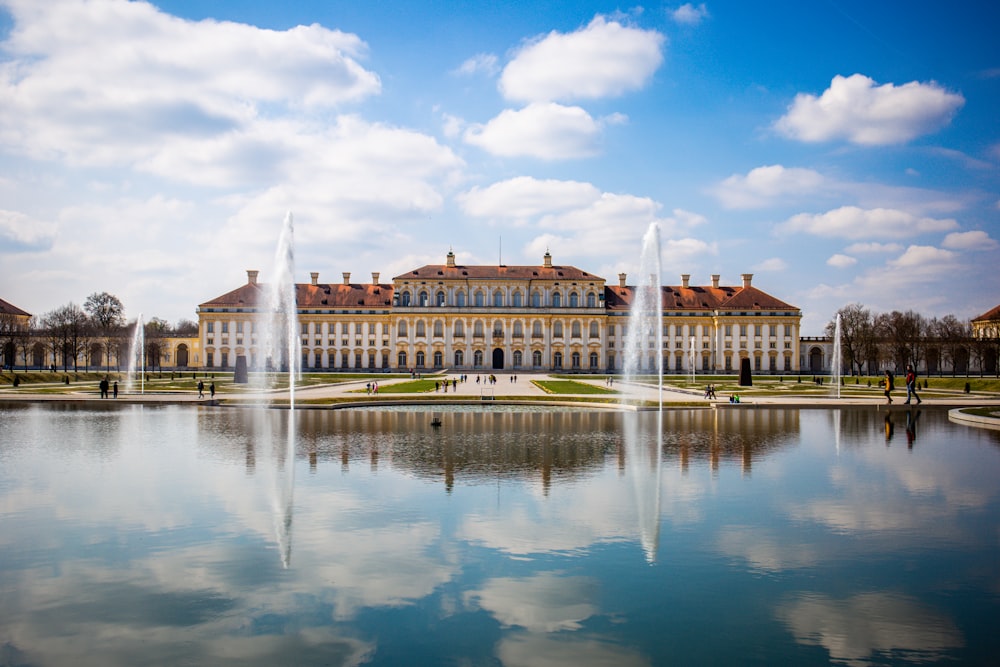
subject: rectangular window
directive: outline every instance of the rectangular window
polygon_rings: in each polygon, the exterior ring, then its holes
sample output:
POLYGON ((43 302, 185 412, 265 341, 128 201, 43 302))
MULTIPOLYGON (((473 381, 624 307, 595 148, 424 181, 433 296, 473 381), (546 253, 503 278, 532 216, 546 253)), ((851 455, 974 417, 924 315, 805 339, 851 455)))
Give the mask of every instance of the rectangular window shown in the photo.
POLYGON ((359 322, 355 324, 355 333, 360 335, 360 333, 361 335, 363 330, 362 327, 362 323, 359 322))
POLYGON ((762 334, 763 325, 758 324, 756 325, 755 326, 755 336, 760 337, 762 334))
POLYGON ((725 329, 724 330, 725 336, 730 337, 732 336, 732 325, 725 325, 725 329))
POLYGON ((244 323, 241 321, 237 321, 236 324, 236 333, 241 335, 244 331, 244 323))
POLYGON ((608 332, 610 337, 614 337, 615 335, 615 325, 613 324, 609 324, 608 327, 608 332))
POLYGON ((222 322, 221 325, 221 332, 226 335, 229 331, 228 322, 222 322))
POLYGON ((210 321, 209 320, 206 324, 206 333, 210 334, 214 333, 214 322, 210 321))
POLYGON ((368 329, 368 333, 372 335, 376 334, 376 325, 373 321, 372 323, 369 323, 368 329))
POLYGON ((769 328, 770 330, 769 334, 772 338, 777 336, 777 325, 776 325, 771 324, 769 328))
POLYGON ((741 323, 740 328, 740 336, 742 337, 746 337, 747 333, 747 325, 741 323))

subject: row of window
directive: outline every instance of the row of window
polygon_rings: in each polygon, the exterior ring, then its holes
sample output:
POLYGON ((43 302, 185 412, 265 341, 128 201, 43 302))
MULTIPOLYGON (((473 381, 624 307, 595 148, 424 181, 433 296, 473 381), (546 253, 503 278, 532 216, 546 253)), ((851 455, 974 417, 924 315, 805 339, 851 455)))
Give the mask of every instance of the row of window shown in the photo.
MULTIPOLYGON (((403 307, 418 306, 453 306, 461 308, 470 305, 477 307, 489 306, 500 308, 507 306, 507 297, 500 288, 492 292, 491 302, 487 305, 487 293, 483 290, 477 290, 473 293, 471 302, 467 303, 468 299, 466 292, 461 290, 454 293, 453 301, 449 302, 446 292, 440 289, 433 294, 433 300, 429 291, 423 290, 413 293, 405 289, 398 294, 398 305, 403 307)), ((539 290, 534 290, 528 300, 531 307, 549 307, 558 308, 563 307, 563 294, 557 290, 545 295, 539 290)), ((572 290, 566 300, 566 305, 571 308, 577 308, 584 304, 588 308, 596 308, 599 300, 597 292, 589 292, 584 295, 572 290)), ((516 308, 524 307, 526 300, 521 290, 515 290, 510 296, 510 306, 516 308)))

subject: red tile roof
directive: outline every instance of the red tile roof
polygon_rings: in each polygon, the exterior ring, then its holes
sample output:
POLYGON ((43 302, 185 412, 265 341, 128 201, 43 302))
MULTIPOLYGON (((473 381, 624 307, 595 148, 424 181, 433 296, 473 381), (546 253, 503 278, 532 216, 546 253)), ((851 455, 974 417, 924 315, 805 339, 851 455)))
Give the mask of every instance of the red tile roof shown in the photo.
MULTIPOLYGON (((296 284, 296 298, 299 309, 348 308, 383 308, 391 305, 393 289, 392 285, 380 284, 317 284, 296 284)), ((199 305, 199 309, 206 308, 254 308, 267 297, 267 284, 247 283, 232 291, 199 305)))
MULTIPOLYGON (((798 308, 782 301, 753 286, 745 287, 722 286, 718 287, 706 286, 662 286, 661 291, 664 310, 707 311, 711 310, 744 311, 767 310, 798 310, 798 308)), ((629 310, 634 297, 635 286, 606 286, 605 291, 605 302, 608 310, 629 310)))
POLYGON ((974 322, 981 321, 987 321, 1000 320, 1000 304, 992 309, 981 315, 973 319, 974 322))
POLYGON ((435 265, 426 265, 412 271, 396 276, 393 280, 449 279, 504 280, 573 280, 602 281, 605 279, 572 266, 511 266, 501 265, 497 266, 435 265))
POLYGON ((30 314, 2 299, 0 299, 0 314, 14 315, 15 316, 30 317, 30 314))

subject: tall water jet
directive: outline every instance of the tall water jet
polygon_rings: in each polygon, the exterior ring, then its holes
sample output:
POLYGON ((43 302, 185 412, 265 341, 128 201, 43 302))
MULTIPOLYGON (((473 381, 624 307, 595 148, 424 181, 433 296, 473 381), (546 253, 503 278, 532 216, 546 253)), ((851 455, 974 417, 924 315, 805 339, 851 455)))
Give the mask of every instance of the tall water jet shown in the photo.
POLYGON ((626 386, 633 387, 638 376, 644 368, 643 359, 648 358, 646 373, 654 372, 657 378, 658 400, 662 408, 663 386, 663 316, 659 226, 652 222, 643 238, 639 269, 642 282, 636 285, 631 306, 628 328, 623 353, 623 370, 626 386))
POLYGON ((841 398, 842 369, 841 346, 841 314, 838 312, 836 316, 834 333, 832 359, 831 362, 831 374, 835 383, 835 391, 837 399, 841 398))
MULTIPOLYGON (((689 363, 690 379, 692 386, 696 380, 695 376, 696 374, 696 339, 693 334, 689 339, 689 363)), ((693 331, 694 325, 691 326, 693 331)))
MULTIPOLYGON (((275 254, 272 278, 268 286, 264 302, 258 314, 261 326, 261 343, 257 354, 268 369, 286 374, 289 392, 290 409, 294 410, 295 400, 295 385, 300 376, 301 360, 301 346, 297 314, 296 287, 294 279, 294 237, 293 218, 290 211, 285 218, 275 254)), ((261 389, 268 388, 265 374, 260 374, 262 381, 261 389)))
POLYGON ((144 393, 145 361, 145 342, 143 318, 141 312, 137 318, 130 346, 125 388, 125 393, 134 393, 135 389, 135 377, 138 372, 139 378, 140 393, 144 393))

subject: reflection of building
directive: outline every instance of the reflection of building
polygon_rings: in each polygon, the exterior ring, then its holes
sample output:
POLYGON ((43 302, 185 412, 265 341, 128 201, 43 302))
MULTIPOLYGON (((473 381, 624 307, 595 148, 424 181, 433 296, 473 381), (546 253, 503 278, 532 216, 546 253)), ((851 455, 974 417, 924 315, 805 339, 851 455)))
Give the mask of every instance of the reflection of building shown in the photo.
MULTIPOLYGON (((395 277, 391 283, 379 283, 379 273, 372 273, 372 283, 352 283, 348 272, 340 284, 320 283, 315 272, 310 284, 296 284, 304 369, 367 370, 409 369, 613 371, 621 368, 621 350, 625 342, 629 311, 636 288, 628 285, 622 273, 617 285, 607 285, 605 279, 572 266, 554 265, 548 252, 538 266, 470 266, 457 264, 451 251, 444 264, 423 266, 395 277)), ((734 371, 746 357, 758 372, 798 372, 800 310, 752 286, 752 274, 744 274, 741 286, 722 286, 716 274, 708 286, 691 286, 688 275, 681 275, 681 285, 662 287, 664 364, 671 372, 734 371)), ((238 356, 245 356, 251 367, 262 367, 267 360, 259 358, 256 317, 265 296, 256 271, 248 271, 248 283, 198 307, 201 359, 194 359, 188 342, 188 365, 232 369, 238 356)), ((655 368, 657 351, 652 348, 641 367, 655 368)))

